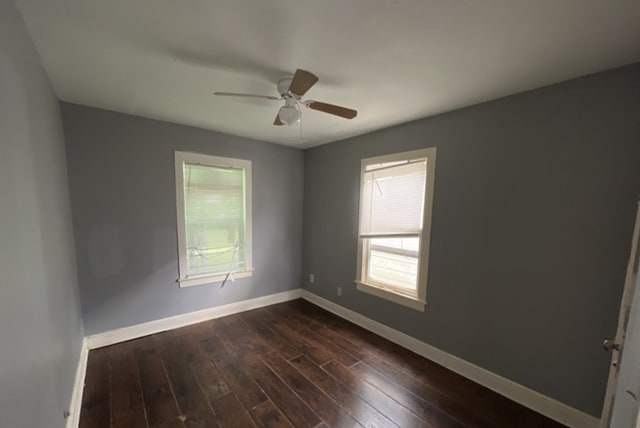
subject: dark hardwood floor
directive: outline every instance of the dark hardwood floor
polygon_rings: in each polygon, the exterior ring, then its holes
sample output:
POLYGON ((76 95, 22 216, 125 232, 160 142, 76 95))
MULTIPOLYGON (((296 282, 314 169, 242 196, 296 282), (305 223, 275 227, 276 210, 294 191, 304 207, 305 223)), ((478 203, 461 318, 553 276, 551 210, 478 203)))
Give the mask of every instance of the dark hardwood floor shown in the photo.
POLYGON ((81 428, 161 427, 165 428, 220 427, 503 427, 560 427, 560 425, 448 370, 302 300, 290 302, 206 322, 91 351, 89 357, 80 424, 81 428))

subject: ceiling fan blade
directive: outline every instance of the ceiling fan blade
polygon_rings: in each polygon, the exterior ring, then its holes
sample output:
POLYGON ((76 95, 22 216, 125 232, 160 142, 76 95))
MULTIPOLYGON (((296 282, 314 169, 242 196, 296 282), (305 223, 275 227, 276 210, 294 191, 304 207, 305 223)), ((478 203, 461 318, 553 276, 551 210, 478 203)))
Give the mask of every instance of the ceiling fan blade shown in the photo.
POLYGON ((283 98, 279 97, 262 95, 250 94, 239 93, 223 92, 214 92, 214 95, 219 96, 243 97, 259 98, 271 100, 280 100, 283 98))
POLYGON ((286 125, 280 120, 279 115, 280 114, 277 114, 273 123, 273 125, 279 126, 286 125))
POLYGON ((303 104, 309 108, 319 111, 338 116, 348 119, 352 119, 357 116, 357 111, 352 109, 326 103, 315 101, 307 101, 303 104))
POLYGON ((302 96, 319 80, 317 76, 307 71, 301 69, 297 69, 292 79, 289 89, 290 92, 300 97, 302 96))

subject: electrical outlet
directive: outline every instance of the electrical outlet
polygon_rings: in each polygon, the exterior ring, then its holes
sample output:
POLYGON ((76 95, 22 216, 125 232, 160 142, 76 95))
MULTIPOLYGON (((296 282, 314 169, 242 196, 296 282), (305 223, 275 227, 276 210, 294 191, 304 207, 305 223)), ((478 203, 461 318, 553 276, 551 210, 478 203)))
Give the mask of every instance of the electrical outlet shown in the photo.
POLYGON ((337 289, 337 294, 338 296, 342 296, 342 287, 338 286, 337 289))
POLYGON ((314 283, 315 279, 315 277, 313 273, 312 273, 310 274, 309 275, 309 283, 314 283))

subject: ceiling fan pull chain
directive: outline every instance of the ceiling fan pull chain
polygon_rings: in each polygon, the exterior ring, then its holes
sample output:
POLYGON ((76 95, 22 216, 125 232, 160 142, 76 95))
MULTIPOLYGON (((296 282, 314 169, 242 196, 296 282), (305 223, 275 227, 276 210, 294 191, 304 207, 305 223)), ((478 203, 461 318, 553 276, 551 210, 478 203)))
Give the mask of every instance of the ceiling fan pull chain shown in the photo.
POLYGON ((301 146, 303 142, 302 137, 302 127, 303 121, 301 120, 300 119, 299 136, 299 143, 301 146))

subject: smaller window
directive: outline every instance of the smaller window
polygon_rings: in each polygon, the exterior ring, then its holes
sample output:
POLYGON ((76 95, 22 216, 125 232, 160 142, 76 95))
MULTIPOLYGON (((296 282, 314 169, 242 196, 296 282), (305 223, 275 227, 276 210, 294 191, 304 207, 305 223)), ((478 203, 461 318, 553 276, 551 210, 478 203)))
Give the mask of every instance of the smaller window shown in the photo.
POLYGON ((426 301, 426 292, 430 230, 435 170, 436 148, 418 150, 361 160, 361 175, 357 289, 423 311, 426 301))
POLYGON ((179 266, 180 287, 223 281, 252 275, 251 246, 251 161, 175 151, 175 161, 179 266))

